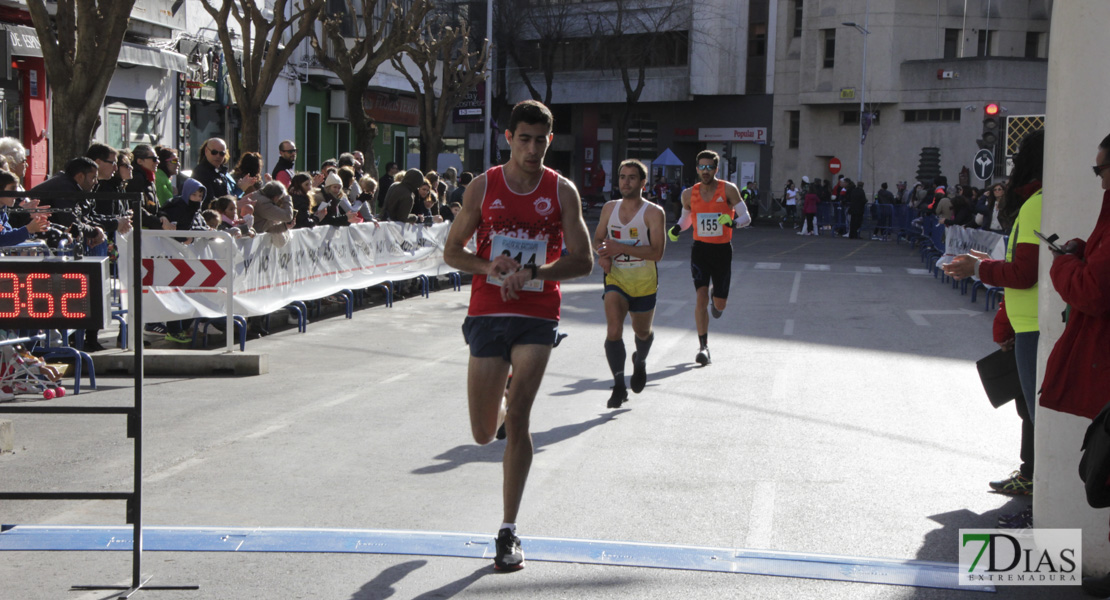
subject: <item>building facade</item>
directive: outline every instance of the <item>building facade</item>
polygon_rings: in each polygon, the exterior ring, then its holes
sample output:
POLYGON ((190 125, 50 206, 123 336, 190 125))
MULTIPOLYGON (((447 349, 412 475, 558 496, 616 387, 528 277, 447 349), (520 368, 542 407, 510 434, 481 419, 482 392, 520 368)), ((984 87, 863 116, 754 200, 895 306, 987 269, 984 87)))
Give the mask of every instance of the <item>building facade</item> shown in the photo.
POLYGON ((862 178, 871 193, 885 180, 893 188, 896 181, 914 182, 924 148, 940 149, 940 172, 955 184, 963 171, 970 185, 982 186, 985 182, 975 176, 974 164, 987 104, 998 103, 1004 116, 1043 115, 1045 110, 1048 36, 1052 0, 1013 2, 982 0, 776 0, 777 36, 773 117, 776 131, 772 180, 777 190, 789 179, 835 177, 828 166, 835 157, 842 166, 841 175, 862 178), (862 164, 859 159, 861 144, 861 115, 873 115, 862 144, 862 164))
POLYGON ((648 0, 621 8, 610 2, 580 2, 564 15, 532 9, 521 16, 521 35, 506 68, 510 104, 533 96, 525 77, 542 98, 546 96, 545 69, 553 71, 550 105, 556 117, 555 137, 547 163, 573 179, 586 194, 607 193, 615 179, 614 166, 625 158, 638 158, 649 165, 668 148, 683 163, 682 167, 653 165, 653 177, 663 176, 686 185, 695 181, 695 154, 709 147, 723 156, 720 175, 741 185, 747 180, 765 181, 771 174, 773 55, 776 12, 770 10, 770 0, 648 0), (597 168, 605 171, 607 184, 603 191, 592 188, 597 168), (553 43, 558 48, 546 55, 553 43))

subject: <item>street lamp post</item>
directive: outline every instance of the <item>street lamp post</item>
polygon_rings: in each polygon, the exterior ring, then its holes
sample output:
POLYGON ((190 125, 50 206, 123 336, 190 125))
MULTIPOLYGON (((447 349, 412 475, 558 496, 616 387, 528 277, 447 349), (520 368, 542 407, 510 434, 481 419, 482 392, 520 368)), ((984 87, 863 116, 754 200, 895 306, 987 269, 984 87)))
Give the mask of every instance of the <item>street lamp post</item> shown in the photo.
POLYGON ((865 24, 862 26, 854 22, 843 22, 842 25, 854 28, 860 32, 863 37, 863 41, 861 77, 859 121, 860 125, 860 139, 858 153, 857 178, 856 183, 862 178, 863 156, 863 145, 865 137, 865 121, 864 114, 865 108, 866 80, 867 39, 870 32, 867 28, 869 16, 869 1, 865 13, 865 24))

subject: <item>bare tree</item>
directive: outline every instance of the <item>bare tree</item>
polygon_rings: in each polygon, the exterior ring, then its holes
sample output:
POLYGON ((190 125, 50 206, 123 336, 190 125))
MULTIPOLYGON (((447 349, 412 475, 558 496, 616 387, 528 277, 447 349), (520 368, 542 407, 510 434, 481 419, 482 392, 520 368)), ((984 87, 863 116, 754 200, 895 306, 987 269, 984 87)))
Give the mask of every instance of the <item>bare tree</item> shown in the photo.
POLYGON ((455 107, 463 97, 485 79, 489 44, 485 41, 480 49, 471 51, 470 25, 462 18, 454 19, 446 15, 434 15, 427 19, 422 35, 407 46, 405 53, 417 70, 420 80, 413 76, 398 57, 391 59, 395 67, 405 75, 417 96, 422 146, 422 166, 425 171, 435 168, 438 156, 443 147, 443 133, 455 107), (435 91, 436 82, 440 81, 441 89, 438 98, 435 91))
POLYGON ((655 0, 614 0, 611 10, 593 12, 590 19, 591 27, 602 44, 601 50, 609 63, 620 73, 625 95, 624 110, 620 113, 615 139, 614 156, 625 156, 631 118, 643 92, 646 82, 646 73, 660 47, 665 36, 673 32, 689 32, 692 24, 692 16, 689 3, 682 0, 670 0, 666 3, 655 0))
POLYGON ((376 126, 363 108, 363 94, 382 63, 398 55, 407 45, 418 38, 423 20, 431 8, 430 0, 413 0, 405 11, 398 4, 384 0, 347 0, 347 15, 331 15, 323 21, 322 34, 312 32, 311 43, 321 64, 333 72, 342 82, 347 92, 346 100, 348 117, 356 140, 356 145, 365 155, 364 167, 374 178, 378 177, 377 164, 373 144, 378 132, 376 126), (384 16, 376 18, 379 13, 384 16))
POLYGON ((43 0, 28 0, 27 4, 41 47, 48 79, 52 92, 52 120, 54 132, 51 147, 55 165, 84 154, 101 122, 100 113, 116 64, 135 0, 57 0, 55 17, 51 18, 43 0))
POLYGON ((201 0, 202 6, 214 19, 229 73, 229 80, 242 118, 240 146, 242 152, 251 152, 260 150, 260 117, 261 111, 282 69, 289 61, 296 47, 308 36, 325 4, 325 0, 301 0, 290 4, 290 0, 273 0, 273 11, 252 0, 216 0, 219 4, 218 8, 212 4, 213 0, 201 0), (242 43, 237 48, 228 25, 230 16, 239 26, 242 43), (237 49, 242 52, 241 63, 235 59, 237 49))

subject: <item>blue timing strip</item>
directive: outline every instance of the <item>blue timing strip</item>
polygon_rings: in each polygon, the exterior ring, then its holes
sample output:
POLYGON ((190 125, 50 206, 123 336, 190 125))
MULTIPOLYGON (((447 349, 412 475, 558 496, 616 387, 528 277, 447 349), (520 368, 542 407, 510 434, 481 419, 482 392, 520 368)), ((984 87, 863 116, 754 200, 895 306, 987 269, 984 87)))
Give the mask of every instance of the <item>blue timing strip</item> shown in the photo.
MULTIPOLYGON (((961 586, 958 582, 958 565, 949 563, 753 550, 537 537, 522 537, 528 561, 541 561, 737 573, 947 589, 994 592, 994 586, 961 586)), ((441 556, 491 560, 495 552, 492 535, 438 532, 350 529, 174 527, 144 527, 143 549, 147 551, 354 553, 441 556)), ((132 550, 132 528, 115 526, 95 527, 7 525, 0 527, 0 551, 41 551, 132 550)))

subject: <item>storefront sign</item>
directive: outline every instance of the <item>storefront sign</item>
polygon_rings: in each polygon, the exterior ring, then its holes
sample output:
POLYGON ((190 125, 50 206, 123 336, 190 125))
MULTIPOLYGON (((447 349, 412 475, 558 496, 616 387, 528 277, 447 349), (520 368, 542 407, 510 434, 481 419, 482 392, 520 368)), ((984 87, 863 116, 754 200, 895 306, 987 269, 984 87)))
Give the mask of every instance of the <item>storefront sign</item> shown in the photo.
POLYGON ((698 141, 705 141, 736 142, 748 142, 760 144, 764 144, 768 142, 767 128, 745 127, 739 127, 737 128, 700 128, 698 131, 698 141))
POLYGON ((363 97, 363 107, 367 116, 376 122, 389 123, 410 126, 419 126, 419 111, 417 101, 413 97, 394 95, 373 91, 367 91, 363 97))
POLYGON ((474 123, 483 121, 484 113, 483 109, 485 104, 485 82, 480 82, 477 87, 466 94, 455 107, 453 115, 453 123, 474 123))

